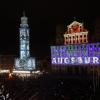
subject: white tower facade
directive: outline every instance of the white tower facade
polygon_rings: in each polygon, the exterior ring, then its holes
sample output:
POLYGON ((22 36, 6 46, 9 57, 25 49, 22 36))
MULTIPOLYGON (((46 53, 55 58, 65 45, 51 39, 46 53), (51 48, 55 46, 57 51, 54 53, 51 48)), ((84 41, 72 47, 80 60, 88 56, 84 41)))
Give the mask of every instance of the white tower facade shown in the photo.
POLYGON ((34 70, 35 68, 35 59, 30 57, 30 53, 29 42, 29 30, 28 19, 25 15, 24 13, 23 16, 21 18, 21 22, 19 30, 20 35, 19 33, 20 47, 20 58, 17 58, 15 61, 15 69, 18 70, 34 70))
POLYGON ((27 17, 24 15, 25 16, 21 17, 21 22, 19 30, 20 34, 20 57, 21 59, 30 57, 29 48, 29 27, 27 21, 27 17))

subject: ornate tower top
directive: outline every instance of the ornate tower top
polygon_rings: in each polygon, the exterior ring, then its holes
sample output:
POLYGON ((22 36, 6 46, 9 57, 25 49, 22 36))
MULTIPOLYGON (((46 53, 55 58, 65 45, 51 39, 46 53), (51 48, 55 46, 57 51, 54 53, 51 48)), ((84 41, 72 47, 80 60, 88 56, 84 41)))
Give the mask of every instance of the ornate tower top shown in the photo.
POLYGON ((64 42, 65 46, 67 44, 76 44, 87 43, 88 41, 88 31, 85 29, 84 28, 83 23, 77 22, 76 20, 74 21, 69 25, 67 26, 67 30, 64 35, 64 42))
POLYGON ((23 16, 21 18, 21 22, 20 27, 28 27, 28 19, 25 15, 25 12, 23 12, 23 16))
POLYGON ((84 29, 83 23, 77 22, 78 21, 74 21, 69 25, 67 27, 67 32, 65 33, 70 34, 83 32, 87 31, 84 29))

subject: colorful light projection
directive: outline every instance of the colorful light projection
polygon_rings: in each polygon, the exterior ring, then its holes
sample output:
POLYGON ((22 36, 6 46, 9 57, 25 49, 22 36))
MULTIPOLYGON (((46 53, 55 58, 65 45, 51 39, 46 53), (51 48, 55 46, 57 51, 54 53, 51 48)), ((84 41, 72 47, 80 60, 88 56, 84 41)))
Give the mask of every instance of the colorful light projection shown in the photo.
POLYGON ((100 64, 100 43, 89 43, 87 44, 80 44, 74 45, 58 46, 51 46, 51 63, 57 65, 55 64, 59 65, 57 64, 66 65, 73 65, 88 64, 100 64))

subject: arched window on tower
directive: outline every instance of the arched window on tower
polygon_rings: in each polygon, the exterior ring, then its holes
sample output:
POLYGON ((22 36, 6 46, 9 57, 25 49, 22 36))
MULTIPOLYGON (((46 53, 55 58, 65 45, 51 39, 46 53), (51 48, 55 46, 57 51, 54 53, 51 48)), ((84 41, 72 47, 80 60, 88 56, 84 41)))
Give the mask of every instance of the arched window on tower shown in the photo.
POLYGON ((83 30, 81 25, 80 28, 80 32, 84 31, 83 30))

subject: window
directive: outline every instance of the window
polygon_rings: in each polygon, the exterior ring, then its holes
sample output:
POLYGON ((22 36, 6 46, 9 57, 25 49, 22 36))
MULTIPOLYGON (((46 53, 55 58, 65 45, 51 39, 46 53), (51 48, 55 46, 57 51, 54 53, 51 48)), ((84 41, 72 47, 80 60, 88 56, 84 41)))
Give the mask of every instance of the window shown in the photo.
POLYGON ((74 43, 75 43, 74 39, 73 42, 74 43))
POLYGON ((86 35, 83 36, 86 37, 86 35))
POLYGON ((80 25, 80 31, 82 31, 82 27, 80 25))
POLYGON ((96 48, 96 45, 93 46, 96 48))
POLYGON ((84 42, 86 42, 86 39, 84 39, 84 42))
POLYGON ((77 42, 78 44, 78 39, 77 42))
POLYGON ((92 48, 92 45, 90 45, 90 48, 92 48))

